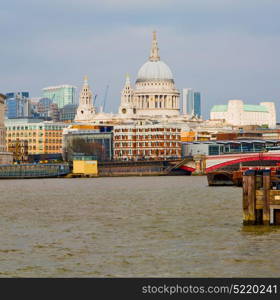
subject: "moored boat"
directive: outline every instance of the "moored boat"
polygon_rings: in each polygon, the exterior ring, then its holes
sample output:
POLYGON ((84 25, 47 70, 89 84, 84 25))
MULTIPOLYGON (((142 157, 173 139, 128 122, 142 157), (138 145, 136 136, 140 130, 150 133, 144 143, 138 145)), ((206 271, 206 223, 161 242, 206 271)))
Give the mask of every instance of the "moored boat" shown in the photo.
POLYGON ((64 176, 70 173, 70 168, 68 164, 62 163, 60 164, 26 164, 4 165, 0 165, 0 179, 18 179, 39 178, 46 178, 59 177, 64 176))

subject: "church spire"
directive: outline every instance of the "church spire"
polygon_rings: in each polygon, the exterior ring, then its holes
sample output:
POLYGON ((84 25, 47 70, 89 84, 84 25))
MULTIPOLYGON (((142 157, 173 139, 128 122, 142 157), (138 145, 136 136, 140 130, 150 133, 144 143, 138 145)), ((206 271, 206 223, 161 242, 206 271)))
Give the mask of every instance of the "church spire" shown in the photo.
POLYGON ((152 43, 151 54, 149 59, 150 61, 154 61, 155 62, 160 60, 158 44, 157 42, 156 31, 154 31, 153 34, 153 39, 152 43))
POLYGON ((84 77, 84 85, 88 85, 88 76, 86 74, 84 77))
POLYGON ((126 75, 126 79, 125 86, 130 86, 130 77, 128 73, 126 75))

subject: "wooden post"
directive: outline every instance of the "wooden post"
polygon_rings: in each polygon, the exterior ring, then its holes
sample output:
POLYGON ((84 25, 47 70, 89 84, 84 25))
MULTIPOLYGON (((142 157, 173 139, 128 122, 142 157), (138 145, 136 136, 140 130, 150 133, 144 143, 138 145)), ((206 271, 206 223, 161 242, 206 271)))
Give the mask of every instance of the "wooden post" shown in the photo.
POLYGON ((249 187, 248 188, 248 206, 249 220, 249 224, 255 224, 255 219, 256 221, 255 215, 256 197, 256 182, 255 171, 254 171, 249 174, 248 183, 249 187))
POLYGON ((263 214, 263 224, 265 225, 269 225, 270 221, 270 208, 269 204, 270 200, 271 179, 271 171, 269 170, 264 170, 263 173, 263 183, 264 195, 263 214))
POLYGON ((256 182, 255 171, 253 170, 247 170, 244 175, 243 180, 243 214, 243 221, 244 225, 251 225, 255 224, 256 218, 255 214, 256 198, 256 182))
POLYGON ((250 178, 246 175, 246 171, 243 175, 243 224, 246 225, 247 225, 249 220, 248 207, 248 178, 250 178))

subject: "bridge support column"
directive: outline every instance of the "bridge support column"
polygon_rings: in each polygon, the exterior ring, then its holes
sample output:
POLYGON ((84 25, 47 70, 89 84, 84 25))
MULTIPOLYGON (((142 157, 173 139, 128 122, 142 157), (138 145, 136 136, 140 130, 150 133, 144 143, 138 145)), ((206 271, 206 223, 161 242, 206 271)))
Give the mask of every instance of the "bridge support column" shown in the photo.
POLYGON ((195 165, 195 169, 196 169, 193 173, 193 175, 205 175, 206 171, 206 156, 204 155, 194 155, 193 160, 194 158, 195 165))

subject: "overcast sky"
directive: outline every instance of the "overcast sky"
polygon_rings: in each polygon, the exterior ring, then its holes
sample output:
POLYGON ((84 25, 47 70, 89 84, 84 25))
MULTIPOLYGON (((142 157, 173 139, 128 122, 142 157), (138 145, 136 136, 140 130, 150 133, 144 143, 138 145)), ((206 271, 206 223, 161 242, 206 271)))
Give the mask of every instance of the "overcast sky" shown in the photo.
POLYGON ((230 99, 242 99, 248 103, 258 103, 262 101, 276 101, 279 120, 280 96, 280 0, 99 0, 10 0, 1 3, 0 14, 0 34, 1 38, 0 53, 0 92, 19 91, 23 90, 30 91, 32 97, 41 96, 42 88, 50 85, 71 84, 81 88, 84 75, 88 75, 91 88, 97 95, 97 104, 103 102, 107 83, 109 87, 106 111, 116 112, 120 101, 120 92, 123 86, 126 73, 130 73, 133 84, 140 66, 147 60, 149 55, 153 30, 157 30, 161 59, 171 67, 178 90, 191 87, 201 92, 203 115, 208 118, 211 105, 224 103, 230 99))

